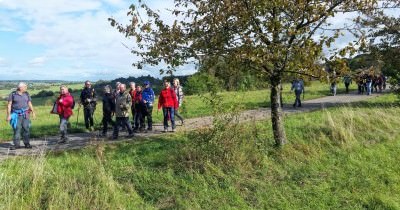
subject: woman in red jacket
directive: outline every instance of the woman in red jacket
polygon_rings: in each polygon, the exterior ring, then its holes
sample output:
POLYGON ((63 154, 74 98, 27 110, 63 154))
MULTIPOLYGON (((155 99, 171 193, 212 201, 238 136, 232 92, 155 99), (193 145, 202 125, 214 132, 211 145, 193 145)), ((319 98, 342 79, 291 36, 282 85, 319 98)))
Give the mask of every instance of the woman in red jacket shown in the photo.
POLYGON ((163 108, 164 126, 164 132, 168 132, 168 117, 171 121, 172 131, 173 133, 175 130, 174 110, 178 108, 178 103, 175 92, 171 87, 170 89, 170 82, 165 80, 164 83, 164 87, 165 87, 161 92, 159 98, 158 105, 158 109, 163 108))
POLYGON ((69 117, 73 114, 72 109, 72 105, 73 107, 74 100, 72 96, 69 92, 67 87, 65 86, 61 86, 60 89, 60 95, 57 99, 56 104, 57 102, 57 113, 59 114, 60 120, 60 131, 61 137, 59 143, 64 143, 68 140, 67 135, 67 129, 68 121, 69 117))

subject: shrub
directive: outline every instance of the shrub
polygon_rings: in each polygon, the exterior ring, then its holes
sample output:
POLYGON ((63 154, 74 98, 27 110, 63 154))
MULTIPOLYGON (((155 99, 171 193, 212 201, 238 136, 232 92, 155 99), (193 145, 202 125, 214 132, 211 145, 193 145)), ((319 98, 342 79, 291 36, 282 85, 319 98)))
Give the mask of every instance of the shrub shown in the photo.
POLYGON ((33 98, 37 98, 44 97, 54 96, 54 92, 49 90, 50 91, 43 90, 41 91, 36 94, 32 95, 33 98))
POLYGON ((185 89, 185 94, 189 95, 198 94, 214 91, 218 91, 217 92, 222 90, 222 81, 215 77, 207 74, 205 73, 197 73, 199 74, 195 74, 188 79, 185 89))

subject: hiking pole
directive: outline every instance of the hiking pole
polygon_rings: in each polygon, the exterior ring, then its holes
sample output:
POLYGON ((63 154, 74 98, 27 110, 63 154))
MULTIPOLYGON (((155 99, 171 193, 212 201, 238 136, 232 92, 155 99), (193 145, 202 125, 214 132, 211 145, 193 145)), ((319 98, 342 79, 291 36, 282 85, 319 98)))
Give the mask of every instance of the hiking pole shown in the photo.
POLYGON ((79 113, 81 105, 79 103, 77 116, 76 123, 76 127, 75 125, 76 129, 78 125, 79 113))

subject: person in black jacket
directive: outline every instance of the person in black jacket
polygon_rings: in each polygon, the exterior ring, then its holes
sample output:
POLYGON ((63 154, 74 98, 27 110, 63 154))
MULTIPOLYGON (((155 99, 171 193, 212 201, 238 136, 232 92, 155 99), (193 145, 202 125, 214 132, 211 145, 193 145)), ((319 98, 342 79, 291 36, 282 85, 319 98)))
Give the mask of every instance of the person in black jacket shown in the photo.
POLYGON ((80 98, 80 105, 84 105, 84 117, 86 129, 93 131, 93 124, 94 126, 93 120, 93 116, 96 106, 97 97, 94 88, 91 87, 91 85, 90 81, 85 81, 85 86, 81 93, 80 98))
POLYGON ((108 85, 107 84, 104 88, 104 94, 102 99, 103 105, 103 117, 102 121, 103 127, 102 136, 106 136, 107 134, 108 125, 110 124, 113 126, 114 126, 114 122, 112 120, 112 116, 114 115, 115 109, 115 100, 113 95, 111 92, 111 87, 108 85))

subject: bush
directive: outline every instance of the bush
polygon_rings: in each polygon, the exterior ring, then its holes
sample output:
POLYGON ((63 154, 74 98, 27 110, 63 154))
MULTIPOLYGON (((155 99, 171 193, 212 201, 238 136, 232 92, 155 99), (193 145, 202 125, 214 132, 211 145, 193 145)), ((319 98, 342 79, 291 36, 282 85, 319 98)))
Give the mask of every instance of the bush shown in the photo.
POLYGON ((41 91, 36 94, 32 95, 33 98, 38 98, 45 97, 54 96, 54 92, 49 90, 50 91, 43 90, 41 91))
POLYGON ((223 82, 217 78, 213 76, 209 75, 205 73, 199 73, 191 76, 188 80, 185 89, 185 94, 189 95, 198 94, 214 91, 221 91, 223 86, 223 82))

